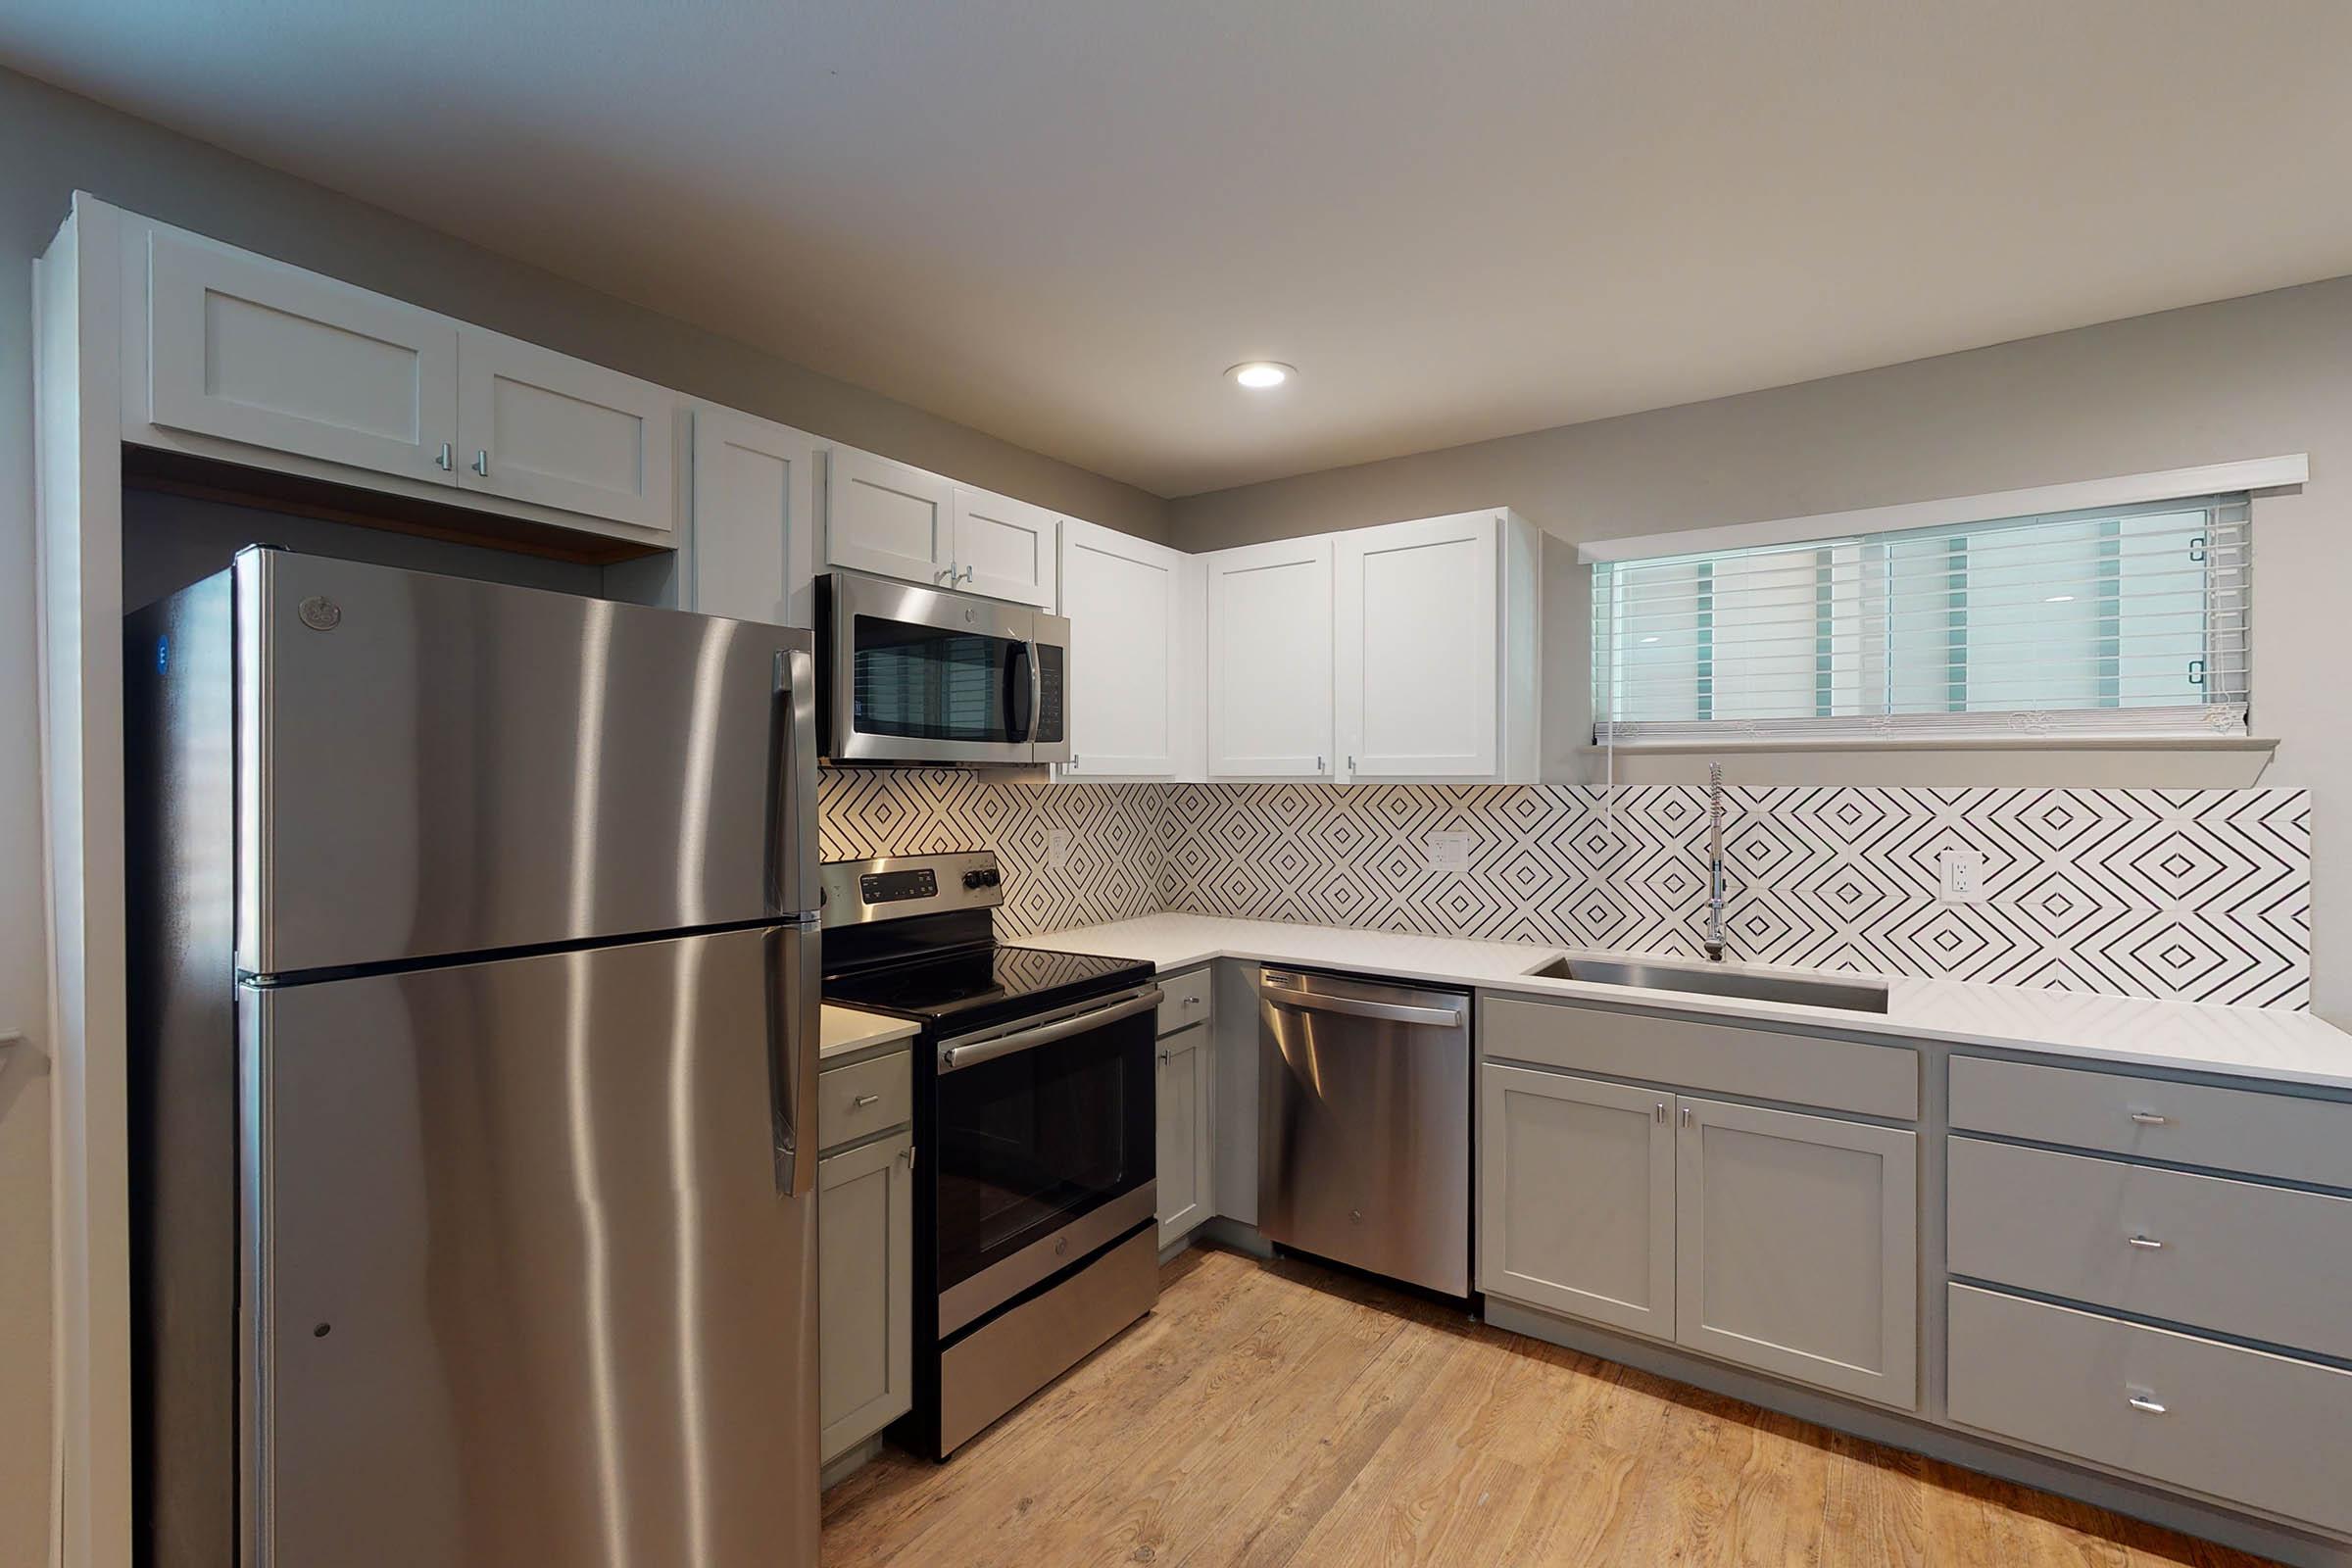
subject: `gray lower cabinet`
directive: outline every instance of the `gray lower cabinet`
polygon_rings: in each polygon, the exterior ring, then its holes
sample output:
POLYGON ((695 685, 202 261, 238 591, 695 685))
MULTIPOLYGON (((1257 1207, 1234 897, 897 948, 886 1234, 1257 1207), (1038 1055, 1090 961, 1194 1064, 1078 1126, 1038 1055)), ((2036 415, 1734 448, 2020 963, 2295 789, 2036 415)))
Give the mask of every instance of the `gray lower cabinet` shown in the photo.
POLYGON ((1488 1062, 1480 1069, 1478 1283, 1482 1291, 1670 1341, 1675 1333, 1676 1136, 1670 1093, 1488 1062))
POLYGON ((1489 1060, 1479 1067, 1478 1288, 1490 1295, 1672 1342, 1726 1361, 1899 1408, 1918 1408, 1917 1135, 1904 1129, 1739 1104, 1489 1060))
POLYGON ((1917 1137, 1907 1130, 1686 1097, 1678 1102, 1676 1340, 1691 1349, 1905 1410, 1917 1407, 1917 1137))
POLYGON ((1182 1028, 1158 1040, 1155 1083, 1158 1241, 1163 1248, 1183 1238, 1215 1211, 1211 1197, 1213 1154, 1210 1139, 1213 1094, 1214 1035, 1203 1023, 1182 1028))
POLYGON ((1969 1427, 2342 1533, 2352 1533, 2352 1487, 2347 1487, 2344 1434, 2352 1431, 2352 1371, 1955 1283, 1948 1288, 1950 1417, 1969 1427))
POLYGON ((831 1154, 819 1160, 820 1455, 828 1463, 911 1408, 912 1141, 903 1132, 831 1154))

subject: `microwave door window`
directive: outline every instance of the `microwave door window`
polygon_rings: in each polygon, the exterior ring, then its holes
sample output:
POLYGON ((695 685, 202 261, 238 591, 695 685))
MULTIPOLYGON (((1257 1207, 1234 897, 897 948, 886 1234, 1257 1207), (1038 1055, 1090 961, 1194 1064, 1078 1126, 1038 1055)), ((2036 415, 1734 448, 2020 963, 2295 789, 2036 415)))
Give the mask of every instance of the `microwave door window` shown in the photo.
POLYGON ((1013 640, 859 615, 855 619, 853 639, 855 728, 862 734, 958 742, 1004 743, 1015 739, 1006 694, 1021 644, 1013 640))

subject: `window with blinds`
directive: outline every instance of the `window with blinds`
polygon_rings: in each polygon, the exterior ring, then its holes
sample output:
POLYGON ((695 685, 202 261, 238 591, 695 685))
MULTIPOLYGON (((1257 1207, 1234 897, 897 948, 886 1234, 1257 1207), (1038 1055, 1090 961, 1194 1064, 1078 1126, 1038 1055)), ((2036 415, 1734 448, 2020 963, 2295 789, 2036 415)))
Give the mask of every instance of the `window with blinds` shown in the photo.
POLYGON ((2245 733, 2249 702, 2250 564, 2246 497, 2235 495, 1598 564, 1593 569, 1595 741, 1608 745, 1752 738, 1946 738, 2017 734, 2155 736, 2245 733))

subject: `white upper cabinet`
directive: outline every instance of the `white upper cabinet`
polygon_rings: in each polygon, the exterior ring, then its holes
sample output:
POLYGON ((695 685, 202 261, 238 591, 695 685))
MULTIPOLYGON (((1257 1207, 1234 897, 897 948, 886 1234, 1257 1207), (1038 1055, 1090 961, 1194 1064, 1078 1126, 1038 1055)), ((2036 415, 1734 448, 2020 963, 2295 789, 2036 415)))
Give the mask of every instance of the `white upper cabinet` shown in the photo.
POLYGON ((1199 641, 1183 635, 1188 574, 1199 571, 1197 559, 1147 541, 1073 518, 1061 522, 1060 612, 1072 624, 1072 759, 1061 767, 1064 776, 1177 777, 1188 765, 1186 728, 1198 729, 1197 682, 1186 657, 1199 641))
POLYGON ((825 558, 827 564, 945 588, 954 567, 954 484, 938 475, 851 448, 834 447, 827 457, 825 558))
POLYGON ((123 270, 124 316, 147 329, 123 334, 125 440, 415 498, 449 501, 454 486, 475 510, 659 546, 675 529, 680 398, 666 389, 326 277, 144 220, 133 220, 144 238, 123 270))
POLYGON ((815 523, 814 501, 818 442, 805 433, 730 410, 700 405, 692 412, 690 512, 684 607, 700 612, 796 626, 810 626, 815 523))
POLYGON ((1042 507, 987 492, 956 486, 954 497, 954 557, 957 586, 964 591, 1050 609, 1055 604, 1058 516, 1042 507))
POLYGON ((1498 770, 1497 662, 1495 649, 1499 524, 1494 515, 1475 514, 1351 531, 1337 538, 1335 680, 1338 746, 1350 778, 1494 776, 1498 770))
POLYGON ((1055 604, 1058 516, 1041 507, 956 484, 940 475, 850 448, 835 447, 828 460, 823 559, 827 564, 940 588, 949 588, 1050 609, 1055 604))
POLYGON ((1536 751, 1537 535, 1506 511, 1491 510, 1355 530, 1337 535, 1335 677, 1337 740, 1345 777, 1353 780, 1466 779, 1533 783, 1540 760, 1536 751))
POLYGON ((285 265, 159 227, 149 241, 149 417, 159 426, 443 485, 453 484, 458 421, 459 329, 446 318, 285 265))
POLYGON ((675 394, 633 377, 484 329, 464 325, 459 332, 459 481, 464 488, 665 531, 675 526, 674 467, 679 401, 675 394))
POLYGON ((1334 777, 1333 674, 1333 538, 1327 535, 1225 550, 1206 556, 1208 641, 1208 773, 1218 777, 1334 777))

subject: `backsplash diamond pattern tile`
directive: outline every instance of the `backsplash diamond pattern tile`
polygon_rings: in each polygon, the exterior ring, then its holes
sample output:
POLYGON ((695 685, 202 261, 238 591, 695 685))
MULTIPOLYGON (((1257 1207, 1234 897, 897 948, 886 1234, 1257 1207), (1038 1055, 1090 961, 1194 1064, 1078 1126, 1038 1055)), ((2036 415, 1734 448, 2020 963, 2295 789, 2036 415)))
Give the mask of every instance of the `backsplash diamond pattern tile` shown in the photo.
MULTIPOLYGON (((1588 787, 1013 784, 956 769, 829 769, 820 775, 820 845, 825 858, 995 847, 1008 876, 999 929, 1009 936, 1174 910, 1691 956, 1702 952, 1707 902, 1707 798, 1702 787, 1588 787), (1470 836, 1467 871, 1431 870, 1427 837, 1442 831, 1470 836), (1048 870, 1048 832, 1070 833, 1069 867, 1048 870)), ((2310 1004, 2310 828, 2307 793, 2298 789, 2175 790, 1737 788, 1726 790, 1727 939, 1736 959, 1964 979, 1998 984, 2301 1008, 2310 1004), (1939 902, 1939 853, 1955 846, 1984 855, 1984 903, 1939 902)))
POLYGON ((862 858, 885 855, 986 849, 999 851, 1005 872, 1005 898, 996 919, 1000 935, 1011 936, 1131 917, 1159 910, 1162 786, 1075 783, 1043 784, 996 782, 972 771, 950 769, 827 769, 819 773, 819 842, 823 859, 862 858), (1049 870, 1048 832, 1057 827, 1071 835, 1067 869, 1049 870))
MULTIPOLYGON (((1727 932, 1734 956, 1744 960, 2272 1006, 2307 1007, 2310 982, 2309 800, 2301 789, 2158 790, 1775 788, 1726 790, 1727 932), (1948 846, 1984 854, 1986 902, 1947 905, 1938 900, 1939 855, 1948 846)), ((1696 786, 1626 787, 1605 802, 1595 788, 1482 786, 1168 785, 1159 889, 1165 906, 1201 912, 1694 956, 1702 951, 1707 898, 1706 793, 1696 786), (1439 830, 1469 833, 1473 850, 1466 873, 1429 870, 1426 836, 1439 830)))

